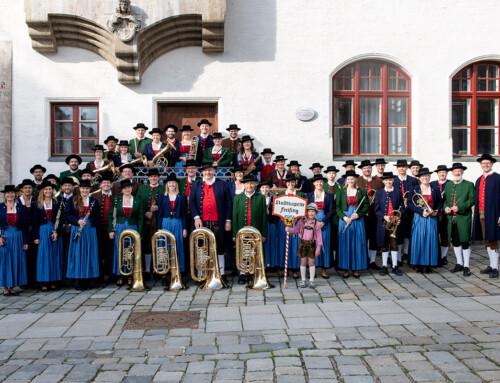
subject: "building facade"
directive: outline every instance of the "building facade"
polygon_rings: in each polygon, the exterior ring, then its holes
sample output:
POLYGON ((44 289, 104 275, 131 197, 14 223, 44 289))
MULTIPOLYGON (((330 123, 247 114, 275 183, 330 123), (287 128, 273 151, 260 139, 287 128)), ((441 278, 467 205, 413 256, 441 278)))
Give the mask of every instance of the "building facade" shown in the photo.
POLYGON ((0 135, 2 139, 1 182, 17 182, 29 176, 29 168, 36 163, 46 164, 49 172, 56 173, 66 168, 64 158, 67 153, 91 154, 90 148, 110 135, 129 140, 134 134, 132 127, 141 121, 151 128, 173 123, 192 123, 202 116, 213 119, 215 129, 224 132, 228 124, 237 123, 243 133, 252 135, 257 148, 271 147, 275 152, 306 165, 316 162, 339 167, 348 158, 385 157, 390 163, 402 158, 417 159, 430 168, 458 161, 467 162, 469 179, 481 174, 474 156, 485 151, 499 156, 500 47, 496 38, 500 28, 497 18, 500 2, 491 0, 472 3, 464 0, 427 1, 322 0, 307 2, 300 0, 173 0, 165 1, 133 0, 127 17, 120 17, 119 0, 96 2, 88 0, 20 1, 0 0, 2 19, 0 26, 0 135), (304 120, 302 110, 313 113, 304 120))

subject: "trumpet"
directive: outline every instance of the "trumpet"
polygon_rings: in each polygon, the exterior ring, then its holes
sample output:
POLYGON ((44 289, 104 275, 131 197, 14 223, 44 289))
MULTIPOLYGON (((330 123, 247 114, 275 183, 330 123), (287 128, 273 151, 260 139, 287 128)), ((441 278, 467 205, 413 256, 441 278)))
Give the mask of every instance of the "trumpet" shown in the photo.
POLYGON ((259 290, 266 290, 271 287, 268 282, 266 277, 263 251, 262 244, 262 236, 258 230, 249 226, 245 226, 238 231, 235 241, 236 243, 236 265, 239 271, 248 274, 254 274, 252 289, 259 290))
POLYGON ((218 290, 227 287, 222 280, 220 273, 216 244, 216 239, 214 233, 210 230, 206 228, 200 228, 193 231, 190 236, 190 252, 191 274, 192 279, 197 282, 206 282, 202 289, 207 290, 218 290))
POLYGON ((131 229, 127 229, 122 232, 119 237, 119 254, 118 252, 120 274, 124 276, 133 276, 133 283, 129 291, 143 291, 145 287, 142 274, 142 262, 141 258, 142 254, 141 247, 141 237, 137 231, 131 229))
POLYGON ((401 212, 398 208, 397 210, 393 210, 390 216, 390 220, 386 225, 386 230, 390 231, 391 232, 390 237, 392 238, 396 238, 397 236, 396 235, 397 229, 400 223, 401 216, 401 212))
POLYGON ((412 197, 412 199, 411 199, 413 204, 418 207, 425 208, 425 211, 430 215, 434 213, 434 210, 429 205, 426 199, 419 193, 415 193, 412 197), (415 197, 417 197, 417 201, 415 203, 415 197))
POLYGON ((170 271, 171 275, 170 290, 176 290, 185 289, 181 277, 176 246, 176 240, 174 235, 170 232, 166 230, 159 230, 152 236, 152 257, 154 270, 157 274, 164 275, 170 271))
POLYGON ((153 158, 152 160, 153 164, 153 166, 163 167, 167 167, 168 166, 168 162, 166 158, 164 156, 168 151, 172 150, 176 150, 174 144, 173 146, 171 142, 168 142, 165 147, 158 152, 153 158))
POLYGON ((200 137, 196 136, 192 138, 191 142, 191 146, 189 152, 188 157, 192 157, 195 161, 196 160, 197 152, 199 144, 199 138, 200 137))
POLYGON ((133 166, 137 164, 141 164, 145 167, 149 166, 148 165, 148 161, 146 156, 144 155, 141 156, 141 157, 131 161, 126 164, 120 166, 119 168, 120 172, 122 170, 122 166, 127 165, 131 165, 133 166))

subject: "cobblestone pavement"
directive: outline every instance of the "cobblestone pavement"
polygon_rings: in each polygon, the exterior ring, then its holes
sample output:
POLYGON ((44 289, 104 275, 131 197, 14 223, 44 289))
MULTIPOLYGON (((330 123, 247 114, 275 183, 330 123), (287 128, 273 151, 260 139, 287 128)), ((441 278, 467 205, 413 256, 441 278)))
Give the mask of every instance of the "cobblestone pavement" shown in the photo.
POLYGON ((193 285, 186 291, 165 293, 159 284, 146 292, 135 293, 113 286, 81 292, 70 290, 46 293, 26 291, 19 297, 0 298, 0 380, 4 382, 232 382, 444 382, 463 382, 500 381, 500 281, 478 273, 488 262, 483 247, 473 246, 472 277, 450 273, 453 263, 430 274, 419 274, 405 266, 403 277, 381 277, 377 273, 363 272, 359 280, 351 278, 345 280, 336 275, 327 280, 319 278, 317 289, 299 289, 292 278, 285 290, 276 276, 269 278, 277 287, 266 292, 248 291, 237 283, 229 290, 213 292, 201 291, 193 285), (200 316, 199 328, 166 330, 122 330, 132 311, 199 310, 200 316))

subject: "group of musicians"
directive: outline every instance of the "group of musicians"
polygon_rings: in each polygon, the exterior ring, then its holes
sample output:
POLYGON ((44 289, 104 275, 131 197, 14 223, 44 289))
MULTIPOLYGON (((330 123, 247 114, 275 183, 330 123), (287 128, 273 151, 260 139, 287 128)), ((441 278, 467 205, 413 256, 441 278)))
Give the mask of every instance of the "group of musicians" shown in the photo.
MULTIPOLYGON (((201 134, 191 138, 193 129, 186 125, 180 129, 181 139, 176 139, 177 127, 172 125, 150 131, 151 138, 146 137, 148 127, 142 124, 135 125, 136 137, 128 141, 109 136, 102 145, 94 146, 95 159, 81 169, 82 157, 72 154, 65 159, 69 169, 58 175, 48 174, 41 164, 29 169, 34 179, 24 179, 20 185, 7 185, 3 188, 4 202, 0 204, 0 285, 5 296, 18 294, 14 288, 18 286, 38 287, 43 291, 60 288, 63 283, 84 290, 113 279, 118 286, 127 283, 120 274, 119 237, 124 230, 134 229, 142 236, 143 269, 153 276, 151 239, 158 230, 167 230, 175 236, 179 270, 187 278, 190 267, 189 236, 194 229, 207 228, 215 234, 217 259, 223 281, 227 283, 225 269, 235 269, 235 236, 242 227, 250 226, 258 230, 262 237, 266 266, 280 275, 286 266, 295 279, 301 278, 300 287, 306 287, 306 266, 309 265, 309 286, 314 288, 315 266, 321 267, 322 278, 329 279, 328 269, 334 267, 342 272, 342 277, 360 278, 360 271, 370 268, 385 276, 391 271, 395 276, 402 276, 401 266, 405 260, 419 272, 431 272, 433 267, 446 264, 450 242, 457 260, 453 271, 470 277, 471 239, 484 240, 490 260, 489 266, 479 272, 498 279, 498 241, 500 237, 500 175, 491 170, 496 159, 487 153, 478 158, 483 174, 474 184, 464 179, 464 164, 440 165, 433 172, 417 161, 397 160, 397 174, 385 171, 386 162, 383 158, 362 160, 360 164, 347 160, 340 178, 336 167, 312 163, 313 178, 308 179, 300 173, 301 164, 267 148, 260 152, 255 149, 252 137, 245 135, 240 138, 238 125, 232 123, 227 129, 229 137, 210 132, 211 122, 203 118, 198 124, 201 134), (290 228, 272 214, 274 196, 292 194, 308 199, 307 215, 290 228), (226 182, 215 177, 217 167, 233 167, 233 182, 226 182), (138 165, 148 167, 148 184, 142 184, 133 180, 138 165), (166 166, 182 169, 188 176, 180 180, 172 170, 161 186, 160 181, 166 166), (382 265, 376 264, 377 254, 381 254, 382 265), (430 181, 432 172, 437 174, 437 181, 430 181)), ((241 271, 237 283, 249 283, 249 275, 241 271)))

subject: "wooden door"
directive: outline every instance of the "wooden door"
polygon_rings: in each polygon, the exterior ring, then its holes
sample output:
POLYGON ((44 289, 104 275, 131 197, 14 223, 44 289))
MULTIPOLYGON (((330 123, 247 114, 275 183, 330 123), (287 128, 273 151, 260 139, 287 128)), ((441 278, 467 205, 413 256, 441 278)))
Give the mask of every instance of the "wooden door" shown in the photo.
MULTIPOLYGON (((194 129, 193 136, 200 134, 200 129, 197 125, 200 120, 205 118, 212 123, 211 129, 212 133, 218 131, 218 107, 217 103, 158 103, 158 127, 163 130, 166 125, 171 124, 176 125, 179 129, 184 125, 189 125, 194 129)), ((180 134, 179 132, 175 138, 180 139, 180 134)))

